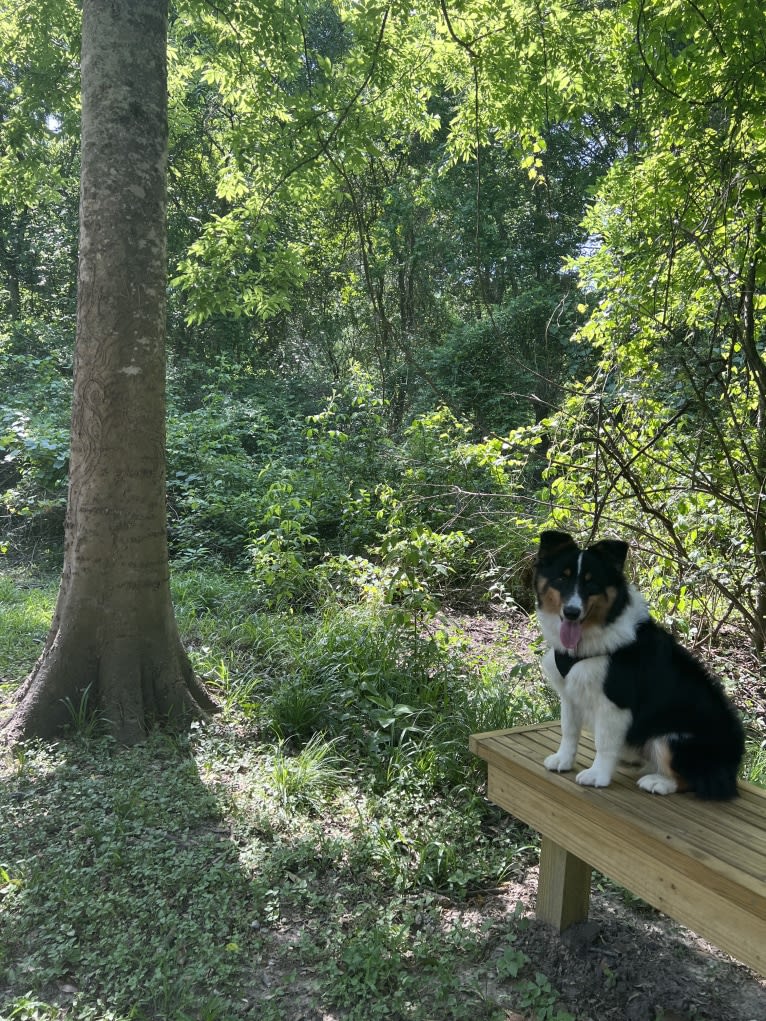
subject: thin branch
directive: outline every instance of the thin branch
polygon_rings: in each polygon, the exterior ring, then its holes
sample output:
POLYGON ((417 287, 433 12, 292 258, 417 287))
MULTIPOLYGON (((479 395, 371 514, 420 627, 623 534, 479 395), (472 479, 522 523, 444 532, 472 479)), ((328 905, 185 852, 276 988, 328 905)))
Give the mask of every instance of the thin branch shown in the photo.
POLYGON ((265 194, 255 215, 255 222, 259 220, 267 204, 292 176, 304 167, 314 162, 321 155, 330 156, 330 146, 354 108, 374 75, 380 53, 391 8, 388 6, 384 12, 380 28, 373 51, 371 62, 362 82, 354 92, 346 105, 342 109, 335 124, 325 139, 317 131, 317 137, 319 148, 294 164, 280 178, 265 194))

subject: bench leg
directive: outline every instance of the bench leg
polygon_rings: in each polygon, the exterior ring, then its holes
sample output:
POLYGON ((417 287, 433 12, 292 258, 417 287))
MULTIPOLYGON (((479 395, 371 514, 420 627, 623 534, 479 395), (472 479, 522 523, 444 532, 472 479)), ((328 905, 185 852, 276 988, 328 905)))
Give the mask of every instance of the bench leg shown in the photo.
POLYGON ((538 919, 552 925, 561 932, 573 924, 587 920, 589 907, 591 875, 591 866, 568 852, 548 838, 542 837, 536 913, 538 919))

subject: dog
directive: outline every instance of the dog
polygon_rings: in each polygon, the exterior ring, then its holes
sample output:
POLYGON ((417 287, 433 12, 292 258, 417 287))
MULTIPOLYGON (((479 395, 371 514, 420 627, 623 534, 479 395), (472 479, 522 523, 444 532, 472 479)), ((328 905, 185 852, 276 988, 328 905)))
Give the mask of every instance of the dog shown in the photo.
POLYGON ((578 784, 595 787, 607 787, 622 756, 635 762, 637 756, 649 764, 648 771, 637 780, 639 788, 658 795, 689 791, 706 800, 726 800, 737 796, 737 778, 744 751, 744 726, 719 683, 692 654, 651 618, 645 598, 625 578, 624 567, 629 545, 609 538, 581 549, 566 531, 544 531, 540 537, 534 575, 538 622, 548 648, 541 662, 545 678, 560 696, 562 737, 558 751, 543 760, 547 770, 565 773, 573 768, 583 725, 594 733, 596 753, 592 765, 575 776, 578 784))

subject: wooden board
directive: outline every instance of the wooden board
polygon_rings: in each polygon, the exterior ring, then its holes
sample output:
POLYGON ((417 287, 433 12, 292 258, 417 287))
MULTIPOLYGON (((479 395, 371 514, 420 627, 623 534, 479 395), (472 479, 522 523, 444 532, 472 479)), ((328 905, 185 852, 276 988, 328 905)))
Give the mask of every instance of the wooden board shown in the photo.
POLYGON ((621 766, 609 788, 588 788, 575 784, 575 772, 591 763, 594 753, 592 741, 584 737, 575 771, 567 774, 551 774, 542 765, 544 758, 558 747, 560 731, 557 723, 471 736, 470 749, 488 762, 488 793, 491 800, 565 850, 593 867, 758 971, 766 975, 766 792, 749 784, 740 785, 741 797, 730 803, 708 803, 686 794, 662 797, 642 792, 635 784, 639 769, 621 766))

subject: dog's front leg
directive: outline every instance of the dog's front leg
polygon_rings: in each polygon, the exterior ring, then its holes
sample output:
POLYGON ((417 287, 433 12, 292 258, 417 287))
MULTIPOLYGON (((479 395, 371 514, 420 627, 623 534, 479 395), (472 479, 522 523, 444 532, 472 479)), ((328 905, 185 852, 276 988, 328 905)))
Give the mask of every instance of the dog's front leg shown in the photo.
POLYGON ((559 693, 561 705, 561 726, 562 738, 557 752, 545 758, 544 763, 545 768, 552 771, 561 772, 569 771, 573 768, 583 722, 582 712, 579 707, 568 695, 566 679, 561 676, 555 664, 555 655, 552 649, 543 657, 542 666, 543 672, 551 686, 559 693))
POLYGON ((576 775, 576 782, 584 786, 605 787, 609 785, 623 749, 626 736, 631 723, 632 715, 629 709, 621 709, 603 695, 596 706, 594 732, 596 753, 592 766, 576 775))
POLYGON ((552 754, 545 758, 544 763, 545 768, 551 771, 564 772, 573 769, 582 727, 582 715, 579 709, 563 694, 561 700, 561 726, 562 738, 557 752, 552 754))

